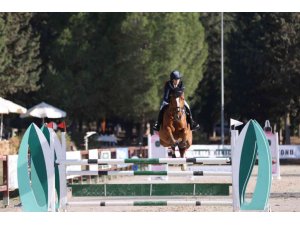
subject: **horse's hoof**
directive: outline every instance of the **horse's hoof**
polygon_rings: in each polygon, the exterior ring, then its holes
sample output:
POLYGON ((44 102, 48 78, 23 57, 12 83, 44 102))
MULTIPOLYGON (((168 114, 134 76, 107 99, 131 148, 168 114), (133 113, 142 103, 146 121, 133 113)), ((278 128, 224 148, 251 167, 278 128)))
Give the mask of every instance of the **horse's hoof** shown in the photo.
POLYGON ((176 158, 176 154, 174 152, 172 155, 172 158, 176 158))

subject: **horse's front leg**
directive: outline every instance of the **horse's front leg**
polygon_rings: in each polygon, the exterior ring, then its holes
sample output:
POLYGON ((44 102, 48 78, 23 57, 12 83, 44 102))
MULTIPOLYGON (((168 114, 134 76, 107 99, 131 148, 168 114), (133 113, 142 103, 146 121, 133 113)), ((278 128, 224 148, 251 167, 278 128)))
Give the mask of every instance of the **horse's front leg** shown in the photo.
POLYGON ((187 147, 187 131, 184 129, 182 129, 180 133, 181 140, 182 140, 179 144, 179 148, 181 149, 185 149, 183 150, 183 154, 182 152, 181 154, 182 159, 184 156, 184 152, 186 151, 184 151, 187 147))
POLYGON ((174 137, 172 132, 172 128, 171 127, 167 127, 167 132, 169 136, 171 144, 171 146, 174 146, 178 145, 178 144, 174 137))
MULTIPOLYGON (((185 154, 187 147, 187 142, 186 133, 185 129, 182 129, 180 133, 180 136, 182 140, 179 144, 178 146, 179 148, 180 156, 181 158, 185 158, 185 154)), ((181 170, 184 171, 188 170, 187 169, 187 165, 186 164, 182 164, 181 166, 181 170)))

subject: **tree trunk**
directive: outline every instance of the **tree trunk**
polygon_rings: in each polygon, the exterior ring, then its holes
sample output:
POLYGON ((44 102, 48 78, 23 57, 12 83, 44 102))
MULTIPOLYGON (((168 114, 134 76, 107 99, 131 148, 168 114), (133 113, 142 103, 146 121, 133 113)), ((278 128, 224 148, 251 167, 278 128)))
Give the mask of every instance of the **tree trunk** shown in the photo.
POLYGON ((82 132, 83 128, 83 121, 81 117, 79 120, 79 132, 82 132))
POLYGON ((126 132, 125 139, 125 145, 128 146, 131 144, 132 134, 132 130, 133 126, 132 122, 127 122, 125 123, 125 127, 124 127, 126 132))

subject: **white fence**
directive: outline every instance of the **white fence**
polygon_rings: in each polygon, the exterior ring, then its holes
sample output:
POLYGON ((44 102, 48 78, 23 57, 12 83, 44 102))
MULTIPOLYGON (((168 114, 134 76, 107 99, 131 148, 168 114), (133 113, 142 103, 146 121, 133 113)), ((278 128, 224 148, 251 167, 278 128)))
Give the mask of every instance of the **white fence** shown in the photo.
MULTIPOLYGON (((231 155, 231 150, 230 145, 224 145, 223 147, 220 145, 192 145, 187 152, 187 157, 230 157, 231 155)), ((300 159, 300 145, 279 145, 279 158, 282 159, 300 159)))

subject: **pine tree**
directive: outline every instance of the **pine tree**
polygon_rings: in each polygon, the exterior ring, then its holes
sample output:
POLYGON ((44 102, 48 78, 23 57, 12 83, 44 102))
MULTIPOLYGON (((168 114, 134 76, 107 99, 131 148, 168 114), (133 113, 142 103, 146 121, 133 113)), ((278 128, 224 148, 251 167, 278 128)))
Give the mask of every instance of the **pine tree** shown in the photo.
POLYGON ((186 86, 185 96, 187 100, 192 95, 202 77, 203 69, 203 64, 207 55, 207 47, 204 42, 204 30, 198 19, 199 13, 129 13, 122 24, 121 31, 121 40, 118 44, 119 53, 116 77, 117 81, 112 89, 120 91, 123 94, 117 98, 118 93, 117 91, 114 99, 118 100, 115 104, 116 113, 130 116, 136 120, 156 118, 162 97, 164 82, 168 80, 171 72, 176 69, 184 74, 183 80, 186 86), (126 106, 123 102, 127 102, 126 106))
POLYGON ((0 93, 2 95, 12 94, 21 91, 27 93, 30 91, 34 91, 38 89, 37 81, 39 80, 41 60, 39 57, 39 36, 32 29, 30 22, 32 17, 32 13, 0 13, 0 49, 1 55, 0 86, 1 84, 0 93))
POLYGON ((246 119, 255 118, 262 122, 267 119, 277 121, 288 112, 293 111, 294 116, 299 113, 299 72, 299 21, 299 13, 245 13, 238 14, 237 21, 238 30, 232 34, 231 41, 229 49, 230 53, 230 63, 231 73, 229 79, 228 85, 232 91, 230 108, 232 114, 240 114, 241 117, 246 119))

